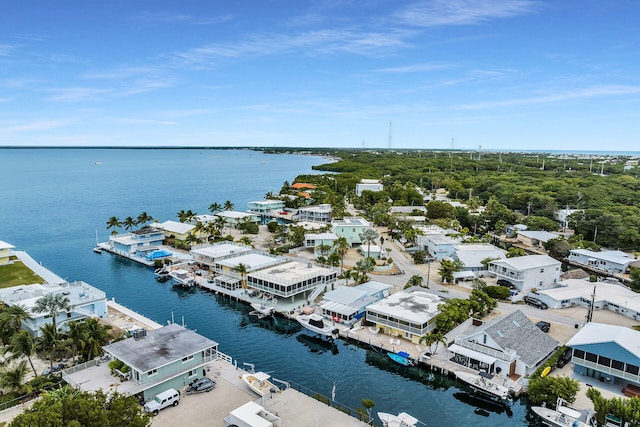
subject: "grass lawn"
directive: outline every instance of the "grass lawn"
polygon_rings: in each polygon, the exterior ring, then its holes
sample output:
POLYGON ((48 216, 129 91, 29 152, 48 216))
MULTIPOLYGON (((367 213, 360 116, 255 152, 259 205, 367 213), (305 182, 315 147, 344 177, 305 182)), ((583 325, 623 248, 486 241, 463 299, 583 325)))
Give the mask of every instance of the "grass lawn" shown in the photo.
POLYGON ((44 283, 44 280, 27 267, 20 261, 16 260, 11 264, 0 266, 0 288, 5 288, 22 285, 37 284, 44 283))

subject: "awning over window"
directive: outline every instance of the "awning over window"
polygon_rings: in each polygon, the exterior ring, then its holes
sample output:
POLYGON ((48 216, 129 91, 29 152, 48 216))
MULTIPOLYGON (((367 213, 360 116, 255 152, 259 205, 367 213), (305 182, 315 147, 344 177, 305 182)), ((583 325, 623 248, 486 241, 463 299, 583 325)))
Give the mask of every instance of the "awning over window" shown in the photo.
POLYGON ((497 359, 488 355, 479 352, 454 344, 449 347, 449 351, 458 354, 465 356, 478 361, 486 364, 491 365, 495 363, 497 359))

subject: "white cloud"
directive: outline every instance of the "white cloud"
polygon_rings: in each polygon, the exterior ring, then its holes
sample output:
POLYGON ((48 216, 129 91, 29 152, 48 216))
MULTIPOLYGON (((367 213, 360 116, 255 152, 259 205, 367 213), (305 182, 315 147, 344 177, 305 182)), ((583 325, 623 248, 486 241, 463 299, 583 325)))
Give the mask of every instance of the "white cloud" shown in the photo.
POLYGON ((3 123, 0 127, 0 134, 10 134, 28 132, 35 132, 44 130, 48 130, 64 126, 70 124, 71 120, 37 120, 35 121, 20 123, 3 123))
POLYGON ((57 88, 48 90, 52 95, 44 99, 47 101, 56 101, 73 102, 89 100, 94 100, 98 98, 109 94, 111 90, 104 89, 81 87, 72 87, 68 88, 57 88))
POLYGON ((419 27, 429 27, 459 25, 470 25, 488 21, 494 19, 512 17, 532 13, 536 8, 538 1, 522 0, 426 0, 418 2, 399 11, 395 16, 407 25, 419 27))
POLYGON ((8 56, 19 47, 18 45, 2 44, 0 44, 0 57, 4 56, 8 56))
POLYGON ((436 64, 438 63, 431 64, 427 63, 425 64, 416 64, 397 67, 379 69, 374 71, 385 73, 396 73, 400 74, 405 73, 411 73, 428 72, 435 71, 453 68, 457 65, 449 64, 436 64))

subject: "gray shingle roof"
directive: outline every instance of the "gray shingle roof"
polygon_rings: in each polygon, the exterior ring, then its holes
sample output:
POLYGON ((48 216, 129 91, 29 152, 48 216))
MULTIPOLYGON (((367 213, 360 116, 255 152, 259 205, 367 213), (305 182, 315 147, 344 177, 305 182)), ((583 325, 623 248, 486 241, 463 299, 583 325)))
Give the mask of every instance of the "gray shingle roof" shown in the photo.
POLYGON ((558 346, 558 341, 541 331, 522 311, 518 310, 508 315, 486 324, 481 327, 498 345, 504 349, 508 348, 516 351, 520 359, 528 366, 535 366, 558 346))

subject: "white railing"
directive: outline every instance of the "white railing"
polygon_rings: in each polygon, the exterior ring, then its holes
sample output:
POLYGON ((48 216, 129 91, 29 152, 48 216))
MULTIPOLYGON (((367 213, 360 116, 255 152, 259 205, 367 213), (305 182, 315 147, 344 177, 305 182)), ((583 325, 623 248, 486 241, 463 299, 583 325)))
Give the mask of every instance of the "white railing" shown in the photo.
POLYGON ((624 379, 638 383, 640 380, 640 374, 632 374, 627 372, 612 368, 609 366, 603 365, 583 359, 577 358, 574 356, 572 359, 573 362, 585 367, 589 368, 594 369, 602 373, 607 373, 619 378, 624 379))
POLYGON ((514 360, 516 356, 516 352, 512 350, 505 351, 494 349, 490 347, 476 343, 475 342, 462 339, 457 339, 453 342, 458 345, 478 352, 484 354, 506 361, 510 361, 514 360))

